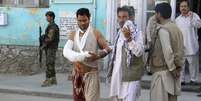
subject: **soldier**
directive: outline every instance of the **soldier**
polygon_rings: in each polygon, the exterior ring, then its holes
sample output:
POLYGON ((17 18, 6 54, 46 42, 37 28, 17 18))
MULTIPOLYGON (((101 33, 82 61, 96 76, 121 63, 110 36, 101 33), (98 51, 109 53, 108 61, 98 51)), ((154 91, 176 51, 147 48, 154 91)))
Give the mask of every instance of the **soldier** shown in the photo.
POLYGON ((54 12, 50 11, 48 11, 45 15, 48 22, 49 23, 45 31, 45 35, 44 36, 42 48, 45 50, 46 58, 46 68, 47 66, 46 73, 46 79, 42 84, 41 86, 44 87, 55 85, 57 84, 55 69, 55 62, 56 56, 56 52, 58 48, 59 40, 59 29, 58 25, 54 22, 55 16, 54 12))

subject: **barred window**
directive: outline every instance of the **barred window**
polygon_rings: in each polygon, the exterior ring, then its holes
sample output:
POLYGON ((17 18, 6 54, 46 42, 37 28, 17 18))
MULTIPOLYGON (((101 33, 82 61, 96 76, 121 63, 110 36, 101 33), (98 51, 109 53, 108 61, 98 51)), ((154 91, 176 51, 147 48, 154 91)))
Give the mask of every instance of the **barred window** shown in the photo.
POLYGON ((49 0, 0 0, 0 6, 11 7, 25 7, 29 8, 30 6, 30 8, 34 7, 38 7, 43 8, 49 7, 49 0))

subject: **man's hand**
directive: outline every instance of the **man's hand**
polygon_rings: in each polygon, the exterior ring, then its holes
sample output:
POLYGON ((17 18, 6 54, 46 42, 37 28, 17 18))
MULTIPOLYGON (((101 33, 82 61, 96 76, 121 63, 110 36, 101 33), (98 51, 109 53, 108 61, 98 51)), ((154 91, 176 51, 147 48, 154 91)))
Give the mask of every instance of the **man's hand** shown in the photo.
POLYGON ((73 79, 73 75, 72 74, 68 74, 67 80, 72 81, 73 79))
POLYGON ((177 79, 180 79, 181 71, 181 67, 177 67, 175 70, 171 71, 172 75, 177 79))
POLYGON ((188 16, 189 16, 192 21, 193 18, 193 12, 191 11, 189 11, 187 15, 188 16))
POLYGON ((101 57, 97 54, 90 52, 88 53, 92 56, 86 58, 85 57, 86 61, 91 62, 95 61, 101 57))
POLYGON ((98 53, 99 57, 102 58, 106 56, 111 50, 110 48, 107 52, 106 50, 104 51, 105 50, 100 50, 98 53))
POLYGON ((47 46, 47 44, 43 43, 42 46, 39 47, 40 50, 42 50, 46 48, 47 46))
POLYGON ((128 28, 124 27, 123 26, 122 31, 124 35, 124 36, 126 39, 130 39, 131 37, 131 32, 129 26, 126 27, 128 28))

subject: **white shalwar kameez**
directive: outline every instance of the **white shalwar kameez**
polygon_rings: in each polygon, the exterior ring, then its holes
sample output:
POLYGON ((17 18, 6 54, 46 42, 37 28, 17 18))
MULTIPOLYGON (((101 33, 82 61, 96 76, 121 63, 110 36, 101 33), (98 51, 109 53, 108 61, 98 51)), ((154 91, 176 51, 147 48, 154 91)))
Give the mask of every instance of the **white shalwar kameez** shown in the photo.
MULTIPOLYGON (((201 28, 201 20, 199 16, 195 13, 194 14, 193 12, 192 17, 188 16, 183 16, 181 15, 177 17, 175 21, 177 25, 180 29, 182 32, 184 41, 185 51, 184 49, 185 55, 185 60, 187 60, 189 64, 189 68, 190 76, 191 81, 196 81, 198 80, 199 68, 199 50, 198 33, 198 28, 201 28)), ((185 82, 185 73, 184 71, 185 69, 182 69, 181 81, 185 82)), ((183 68, 186 66, 184 64, 183 68)))
MULTIPOLYGON (((111 81, 110 96, 111 97, 113 98, 113 101, 120 101, 118 100, 125 101, 137 101, 139 99, 141 92, 141 88, 140 81, 122 82, 122 77, 121 62, 121 58, 122 54, 121 54, 123 43, 125 39, 121 31, 120 30, 118 34, 120 34, 117 44, 116 51, 116 57, 114 63, 114 67, 113 69, 111 81)), ((141 33, 137 33, 137 41, 133 42, 134 41, 129 42, 129 48, 133 51, 131 52, 137 56, 141 56, 142 54, 143 48, 142 50, 143 41, 141 33)))

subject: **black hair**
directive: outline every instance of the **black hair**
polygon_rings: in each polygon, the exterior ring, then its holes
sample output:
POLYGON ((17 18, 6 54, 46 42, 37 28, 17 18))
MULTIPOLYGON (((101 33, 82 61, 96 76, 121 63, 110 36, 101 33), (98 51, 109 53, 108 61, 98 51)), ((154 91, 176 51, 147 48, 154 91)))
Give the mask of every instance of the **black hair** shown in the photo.
POLYGON ((126 7, 118 7, 117 10, 117 16, 118 14, 118 13, 122 11, 127 12, 128 12, 129 15, 129 9, 126 7))
POLYGON ((161 4, 157 4, 155 8, 156 13, 160 13, 160 14, 163 18, 167 19, 171 17, 172 10, 170 4, 168 3, 159 3, 161 4))
POLYGON ((135 16, 135 11, 133 6, 128 6, 126 5, 121 8, 129 9, 128 10, 129 16, 135 16))
POLYGON ((55 15, 53 11, 49 11, 47 12, 46 12, 45 16, 49 16, 53 18, 54 19, 55 19, 55 15))
POLYGON ((181 0, 180 3, 181 5, 182 2, 186 2, 189 8, 190 5, 190 2, 187 0, 181 0))
POLYGON ((89 19, 91 15, 91 13, 90 15, 89 9, 85 8, 82 8, 78 9, 76 13, 76 17, 78 17, 78 15, 84 16, 85 14, 89 19))

